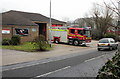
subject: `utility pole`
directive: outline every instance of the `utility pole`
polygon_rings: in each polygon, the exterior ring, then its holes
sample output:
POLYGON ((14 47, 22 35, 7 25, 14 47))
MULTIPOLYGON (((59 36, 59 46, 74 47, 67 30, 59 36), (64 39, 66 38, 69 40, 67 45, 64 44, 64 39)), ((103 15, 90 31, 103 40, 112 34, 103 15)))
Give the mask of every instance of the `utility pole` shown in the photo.
POLYGON ((118 14, 119 12, 118 19, 118 26, 120 26, 120 0, 118 3, 118 14))
POLYGON ((52 43, 51 42, 51 24, 52 26, 51 21, 51 0, 50 1, 50 20, 49 24, 50 22, 49 31, 49 41, 50 47, 52 43))
POLYGON ((118 3, 118 17, 117 30, 117 35, 118 35, 117 39, 120 39, 119 35, 120 27, 120 0, 118 3))

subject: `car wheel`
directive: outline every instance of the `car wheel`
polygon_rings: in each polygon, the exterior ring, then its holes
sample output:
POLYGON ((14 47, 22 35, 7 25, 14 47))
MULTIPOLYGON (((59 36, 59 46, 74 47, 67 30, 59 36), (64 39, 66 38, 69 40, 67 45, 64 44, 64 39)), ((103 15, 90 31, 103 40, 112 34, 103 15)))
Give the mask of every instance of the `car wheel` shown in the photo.
POLYGON ((99 51, 102 49, 98 48, 98 52, 99 51))
POLYGON ((110 47, 109 50, 112 51, 112 47, 110 47))
POLYGON ((79 46, 79 41, 78 40, 74 40, 73 43, 73 45, 77 46, 78 44, 79 46))

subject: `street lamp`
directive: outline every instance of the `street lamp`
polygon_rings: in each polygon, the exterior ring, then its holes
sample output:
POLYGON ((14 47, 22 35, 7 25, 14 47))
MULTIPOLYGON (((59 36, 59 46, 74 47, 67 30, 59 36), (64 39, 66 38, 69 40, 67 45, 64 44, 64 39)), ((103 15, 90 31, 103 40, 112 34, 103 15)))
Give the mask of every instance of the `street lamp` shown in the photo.
POLYGON ((118 3, 118 17, 119 15, 118 20, 118 26, 120 26, 120 0, 118 3))
POLYGON ((49 41, 50 47, 52 43, 51 42, 51 24, 52 26, 51 21, 51 0, 50 1, 50 20, 49 24, 50 22, 49 31, 49 41))

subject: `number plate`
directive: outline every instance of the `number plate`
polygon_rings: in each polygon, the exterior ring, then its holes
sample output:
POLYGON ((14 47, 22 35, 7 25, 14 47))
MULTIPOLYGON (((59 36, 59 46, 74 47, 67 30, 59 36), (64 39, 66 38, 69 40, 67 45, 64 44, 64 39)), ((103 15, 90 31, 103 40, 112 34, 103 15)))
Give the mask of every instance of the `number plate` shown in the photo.
POLYGON ((106 44, 100 44, 104 46, 106 44))
POLYGON ((86 39, 91 39, 91 37, 87 37, 86 39))

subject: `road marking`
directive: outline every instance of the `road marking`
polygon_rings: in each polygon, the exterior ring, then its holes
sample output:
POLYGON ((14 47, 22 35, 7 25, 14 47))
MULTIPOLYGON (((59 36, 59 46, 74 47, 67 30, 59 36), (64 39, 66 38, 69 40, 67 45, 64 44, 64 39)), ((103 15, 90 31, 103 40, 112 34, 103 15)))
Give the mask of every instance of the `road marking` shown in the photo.
MULTIPOLYGON (((5 71, 18 69, 26 67, 28 67, 40 64, 45 64, 50 62, 54 62, 51 60, 50 61, 39 63, 32 64, 28 65, 22 66, 17 67, 8 69, 2 69, 2 71, 5 71)), ((105 55, 103 55, 101 56, 87 60, 84 61, 87 62, 93 60, 97 58, 99 58, 103 56, 105 55)), ((54 60, 56 61, 60 60, 58 59, 59 60, 54 60)))
MULTIPOLYGON (((55 60, 51 60, 44 62, 37 63, 28 65, 17 67, 13 68, 5 69, 2 68, 2 72, 3 71, 13 70, 25 67, 28 67, 40 64, 45 64, 50 62, 57 61, 61 60, 62 59, 59 59, 55 60)), ((103 56, 104 56, 103 54, 102 56, 98 56, 98 57, 87 60, 83 61, 86 62, 102 57, 103 56)), ((62 61, 64 59, 63 57, 62 61)), ((0 71, 1 71, 1 70, 0 69, 0 71)))
POLYGON ((102 57, 106 55, 103 55, 93 58, 86 60, 83 62, 88 62, 94 60, 102 57))
POLYGON ((72 66, 69 66, 62 68, 54 71, 43 74, 35 77, 36 78, 43 77, 51 74, 54 73, 67 69, 71 67, 72 66))
MULTIPOLYGON (((50 61, 39 63, 32 64, 23 66, 15 67, 15 68, 3 69, 1 70, 4 71, 13 70, 22 68, 27 67, 28 67, 40 64, 45 64, 50 62, 54 62, 51 60, 50 61)), ((55 60, 53 61, 57 61, 59 60, 55 60)))
MULTIPOLYGON (((8 69, 2 69, 2 71, 5 71, 18 69, 25 67, 28 67, 40 64, 45 64, 53 61, 51 61, 50 59, 50 61, 39 63, 32 64, 28 65, 22 66, 17 67, 8 69)), ((57 60, 56 59, 56 61, 57 61, 57 60)))
MULTIPOLYGON (((45 64, 51 62, 55 62, 60 60, 62 59, 57 59, 55 60, 50 60, 45 62, 41 62, 33 64, 31 64, 23 66, 16 67, 14 68, 2 69, 2 71, 5 71, 18 69, 25 67, 28 67, 40 64, 45 64)), ((65 59, 64 57, 62 60, 65 59)))
POLYGON ((12 70, 19 69, 25 67, 27 67, 37 65, 41 63, 35 63, 37 64, 33 64, 22 66, 17 67, 8 69, 2 69, 2 71, 12 70))

